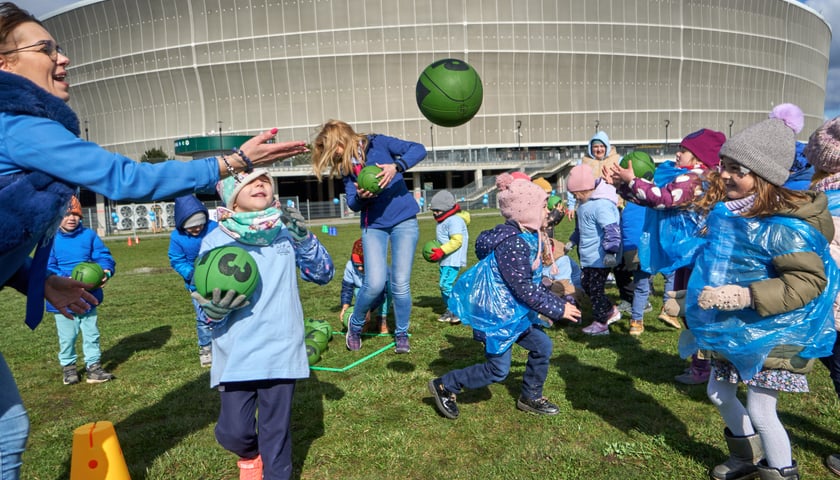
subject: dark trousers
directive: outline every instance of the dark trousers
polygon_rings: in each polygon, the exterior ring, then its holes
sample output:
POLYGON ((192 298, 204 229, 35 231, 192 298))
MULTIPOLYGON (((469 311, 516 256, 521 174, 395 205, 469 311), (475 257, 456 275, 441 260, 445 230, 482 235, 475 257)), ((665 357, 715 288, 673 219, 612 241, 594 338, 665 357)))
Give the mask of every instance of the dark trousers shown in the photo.
POLYGON ((221 446, 243 458, 250 459, 262 455, 264 480, 284 480, 292 478, 292 443, 290 427, 292 399, 295 387, 295 380, 268 380, 264 381, 225 383, 220 387, 221 408, 215 431, 216 438, 221 446))
POLYGON ((836 394, 840 397, 840 336, 839 334, 833 346, 832 355, 820 358, 820 361, 828 368, 830 376, 834 386, 836 394))
MULTIPOLYGON (((553 349, 552 341, 543 330, 537 327, 532 326, 521 334, 515 342, 529 352, 522 383, 521 395, 526 398, 533 399, 541 398, 543 394, 543 386, 548 374, 549 362, 553 349)), ((460 393, 463 388, 476 389, 505 380, 510 372, 512 346, 500 354, 492 354, 485 352, 486 362, 461 369, 450 371, 441 377, 444 387, 451 392, 460 393)), ((474 333, 474 338, 481 341, 483 337, 474 333)))
POLYGON ((584 267, 582 269, 581 282, 583 290, 589 298, 592 306, 592 313, 594 321, 604 323, 607 321, 614 306, 605 292, 605 285, 610 269, 606 268, 584 267))

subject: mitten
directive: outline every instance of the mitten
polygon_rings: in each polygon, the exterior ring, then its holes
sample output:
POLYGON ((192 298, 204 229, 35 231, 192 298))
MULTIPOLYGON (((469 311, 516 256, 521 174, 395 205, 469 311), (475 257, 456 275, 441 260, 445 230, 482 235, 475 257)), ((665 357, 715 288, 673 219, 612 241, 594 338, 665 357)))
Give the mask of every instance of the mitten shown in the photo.
POLYGON ((720 310, 729 311, 745 309, 751 306, 752 300, 749 288, 743 287, 736 285, 725 285, 718 287, 705 287, 699 296, 698 301, 699 306, 704 309, 716 308, 720 310))
POLYGON ((564 246, 564 251, 565 253, 569 253, 574 247, 575 245, 573 242, 569 241, 564 246))
POLYGON ((618 263, 617 254, 613 253, 606 253, 604 257, 603 263, 605 268, 612 268, 618 265, 618 263))
POLYGON ((441 260, 445 255, 445 252, 440 248, 433 248, 429 257, 432 262, 436 262, 441 260))
POLYGON ((293 238, 298 242, 306 239, 308 235, 308 231, 305 220, 301 213, 297 208, 286 206, 281 208, 281 220, 286 226, 293 238))
POLYGON ((223 297, 219 288, 215 288, 212 293, 212 300, 203 297, 197 292, 192 292, 191 295, 199 304, 208 319, 218 321, 226 317, 232 311, 250 305, 246 296, 239 294, 234 290, 228 290, 223 297))
POLYGON ((668 298, 663 305, 663 311, 667 314, 674 317, 685 317, 685 300, 686 290, 680 290, 678 291, 671 291, 667 292, 668 298))
POLYGON ((555 226, 561 222, 565 215, 563 211, 559 209, 555 208, 550 211, 547 218, 546 225, 550 228, 555 226))

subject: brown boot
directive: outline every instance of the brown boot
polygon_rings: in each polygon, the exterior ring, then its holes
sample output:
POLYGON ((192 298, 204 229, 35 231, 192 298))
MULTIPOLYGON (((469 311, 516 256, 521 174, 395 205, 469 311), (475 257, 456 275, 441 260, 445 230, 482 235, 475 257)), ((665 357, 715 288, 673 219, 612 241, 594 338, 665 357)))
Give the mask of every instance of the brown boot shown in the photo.
POLYGON ((387 317, 382 316, 384 317, 379 317, 379 333, 382 334, 390 334, 387 322, 387 317))

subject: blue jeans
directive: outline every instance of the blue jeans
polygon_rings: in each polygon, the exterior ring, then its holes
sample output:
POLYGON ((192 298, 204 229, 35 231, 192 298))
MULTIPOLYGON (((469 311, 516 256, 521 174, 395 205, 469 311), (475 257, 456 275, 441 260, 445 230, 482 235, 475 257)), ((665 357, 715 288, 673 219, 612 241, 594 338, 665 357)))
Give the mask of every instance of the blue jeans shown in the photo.
POLYGON ((97 324, 97 308, 92 308, 89 312, 82 314, 75 314, 73 319, 69 319, 60 314, 55 314, 55 318, 59 342, 59 348, 58 359, 62 367, 76 364, 77 356, 75 345, 79 332, 82 331, 82 344, 86 367, 101 361, 100 334, 97 324))
POLYGON ((199 348, 212 344, 212 329, 210 325, 201 319, 202 315, 200 315, 200 308, 198 303, 195 299, 191 299, 196 313, 196 328, 199 348))
POLYGON ((666 293, 674 290, 675 275, 673 272, 668 274, 663 274, 664 282, 664 289, 663 302, 671 297, 666 293))
POLYGON ((386 229, 365 228, 362 232, 365 266, 365 278, 356 300, 354 311, 349 322, 349 329, 354 332, 359 332, 363 329, 365 313, 375 304, 377 299, 385 291, 388 268, 387 261, 389 240, 391 245, 390 281, 396 327, 395 336, 406 336, 408 331, 412 304, 410 285, 411 273, 415 251, 419 235, 417 218, 412 218, 386 229))
MULTIPOLYGON (((544 383, 547 377, 549 366, 549 362, 553 348, 552 341, 542 329, 532 326, 515 340, 517 344, 529 351, 522 383, 521 394, 524 398, 535 399, 542 397, 544 383)), ((500 354, 485 353, 486 362, 461 369, 451 371, 442 376, 441 380, 446 389, 454 393, 459 393, 463 388, 474 389, 481 388, 490 384, 500 382, 507 378, 510 370, 512 347, 500 354)))
POLYGON ((19 480, 19 470, 22 463, 22 455, 24 451, 29 433, 29 419, 11 372, 1 353, 0 356, 0 480, 19 480))
POLYGON ((631 320, 643 321, 644 315, 644 311, 647 306, 651 288, 651 275, 638 268, 633 275, 633 280, 635 284, 634 293, 631 310, 631 320))

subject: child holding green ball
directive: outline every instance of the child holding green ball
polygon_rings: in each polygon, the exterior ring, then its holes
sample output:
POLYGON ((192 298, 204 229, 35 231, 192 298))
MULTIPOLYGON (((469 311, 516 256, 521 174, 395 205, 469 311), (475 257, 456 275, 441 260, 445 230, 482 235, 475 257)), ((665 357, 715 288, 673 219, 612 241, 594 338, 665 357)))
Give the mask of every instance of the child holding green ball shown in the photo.
POLYGON ((274 196, 273 182, 267 170, 257 168, 250 173, 227 178, 216 186, 226 207, 218 207, 219 226, 203 239, 199 256, 217 247, 235 245, 248 251, 256 262, 261 276, 256 289, 248 299, 234 291, 214 292, 212 301, 192 292, 207 319, 213 323, 213 360, 211 368, 211 387, 219 389, 222 406, 214 433, 220 445, 239 456, 240 478, 290 478, 292 474, 291 406, 296 380, 309 377, 309 367, 304 339, 304 322, 295 269, 300 269, 301 279, 323 285, 330 281, 334 274, 333 262, 325 248, 306 227, 303 217, 292 207, 280 207, 274 196))

